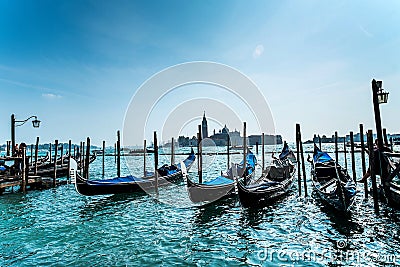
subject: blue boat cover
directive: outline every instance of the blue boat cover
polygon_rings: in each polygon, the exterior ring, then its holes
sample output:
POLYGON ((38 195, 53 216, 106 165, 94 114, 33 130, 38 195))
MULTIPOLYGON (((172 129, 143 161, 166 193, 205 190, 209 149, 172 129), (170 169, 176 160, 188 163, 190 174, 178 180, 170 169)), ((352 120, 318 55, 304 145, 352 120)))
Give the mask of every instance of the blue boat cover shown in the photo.
POLYGON ((286 158, 291 152, 292 154, 292 152, 289 147, 287 143, 285 141, 284 143, 284 147, 283 145, 282 151, 279 156, 279 159, 282 160, 286 158))
POLYGON ((122 177, 118 177, 109 179, 97 180, 88 180, 87 182, 88 184, 97 185, 106 185, 122 183, 136 182, 140 182, 144 181, 144 179, 129 175, 130 176, 122 177))
MULTIPOLYGON (((88 180, 87 183, 93 185, 107 185, 123 183, 138 182, 145 182, 148 180, 145 178, 141 178, 130 175, 129 176, 123 177, 117 177, 109 179, 88 180)), ((167 166, 169 165, 164 165, 157 170, 161 174, 159 175, 165 176, 173 174, 178 172, 181 171, 181 167, 180 163, 176 165, 167 166)), ((192 148, 191 154, 183 161, 186 167, 190 166, 190 165, 195 159, 195 155, 193 150, 192 148)), ((146 177, 150 177, 154 175, 154 172, 147 172, 146 177)))
POLYGON ((217 185, 232 184, 234 181, 228 178, 221 176, 218 177, 210 181, 206 182, 205 182, 202 184, 209 185, 217 185))
POLYGON ((321 151, 315 144, 314 147, 314 152, 313 159, 314 163, 321 163, 328 162, 333 160, 328 154, 328 153, 321 151))

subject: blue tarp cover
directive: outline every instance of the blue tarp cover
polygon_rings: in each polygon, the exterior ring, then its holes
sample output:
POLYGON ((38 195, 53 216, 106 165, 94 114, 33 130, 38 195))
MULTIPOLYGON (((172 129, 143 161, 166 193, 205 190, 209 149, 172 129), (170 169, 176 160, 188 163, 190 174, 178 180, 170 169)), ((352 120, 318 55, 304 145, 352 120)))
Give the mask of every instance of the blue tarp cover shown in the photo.
POLYGON ((313 159, 315 163, 322 163, 334 160, 328 155, 328 153, 321 151, 315 144, 314 149, 314 154, 313 159))
MULTIPOLYGON (((119 177, 108 179, 89 180, 87 181, 89 184, 96 185, 106 185, 122 183, 137 182, 144 182, 148 179, 144 179, 130 175, 129 176, 123 177, 119 177)), ((181 170, 181 168, 180 163, 176 165, 178 166, 162 166, 159 170, 159 172, 164 172, 163 175, 170 175, 175 173, 181 170)), ((192 148, 191 154, 184 161, 185 166, 187 167, 195 160, 195 156, 192 148)), ((147 176, 153 176, 155 172, 147 172, 147 176)))
POLYGON ((281 153, 280 152, 279 159, 282 160, 286 158, 284 157, 287 157, 291 151, 288 146, 286 142, 285 141, 284 146, 281 153))
POLYGON ((228 184, 232 184, 234 181, 228 178, 221 176, 218 177, 210 181, 202 183, 204 184, 207 185, 219 185, 228 184))

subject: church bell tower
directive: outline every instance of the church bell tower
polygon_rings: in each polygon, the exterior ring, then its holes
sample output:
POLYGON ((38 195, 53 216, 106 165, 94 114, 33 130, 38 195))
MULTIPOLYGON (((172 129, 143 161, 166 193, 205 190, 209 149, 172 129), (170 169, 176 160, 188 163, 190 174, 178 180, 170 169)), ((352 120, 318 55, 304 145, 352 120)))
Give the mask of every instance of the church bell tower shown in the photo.
POLYGON ((202 123, 202 139, 207 138, 208 138, 208 128, 207 121, 205 115, 205 111, 204 111, 202 123))

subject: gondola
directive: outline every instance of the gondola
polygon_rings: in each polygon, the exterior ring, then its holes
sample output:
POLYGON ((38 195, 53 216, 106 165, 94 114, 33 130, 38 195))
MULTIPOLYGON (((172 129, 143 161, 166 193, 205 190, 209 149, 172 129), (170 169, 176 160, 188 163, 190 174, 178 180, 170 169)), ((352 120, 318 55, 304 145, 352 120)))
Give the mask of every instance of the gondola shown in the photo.
POLYGON ((195 203, 207 204, 213 202, 222 198, 231 196, 235 191, 234 173, 242 174, 247 180, 251 179, 254 175, 255 166, 257 161, 255 156, 249 149, 246 158, 246 167, 243 171, 243 161, 239 164, 235 166, 235 171, 233 167, 229 168, 227 172, 210 181, 208 181, 201 183, 197 183, 190 180, 189 177, 186 177, 187 185, 187 189, 190 200, 195 203))
POLYGON ((400 209, 400 174, 399 176, 400 169, 400 165, 398 160, 393 160, 392 156, 397 157, 399 157, 399 154, 394 153, 390 151, 391 152, 384 152, 382 156, 383 156, 385 160, 389 163, 388 169, 389 173, 389 179, 388 177, 386 184, 385 182, 386 189, 384 192, 388 201, 391 206, 397 209, 400 209))
POLYGON ((339 211, 348 212, 354 202, 357 191, 355 182, 352 179, 348 174, 346 169, 344 169, 331 158, 327 153, 322 151, 314 144, 314 152, 311 164, 312 165, 311 172, 312 184, 317 194, 321 199, 334 208, 339 211))
MULTIPOLYGON (((155 188, 156 180, 153 173, 148 173, 150 176, 142 177, 136 177, 131 175, 124 177, 119 177, 108 179, 89 180, 82 177, 76 172, 77 165, 75 161, 73 165, 74 169, 71 176, 75 176, 75 187, 77 192, 82 195, 89 196, 97 195, 118 194, 126 193, 141 192, 154 189, 155 188)), ((181 169, 181 163, 174 165, 164 165, 158 169, 158 185, 159 187, 167 185, 171 183, 177 183, 182 181, 183 174, 182 173, 191 167, 195 159, 195 155, 193 149, 190 154, 183 162, 184 166, 181 169)))
POLYGON ((243 179, 238 179, 237 184, 238 194, 240 202, 243 207, 261 207, 270 204, 287 193, 290 189, 293 183, 296 168, 295 167, 296 158, 285 141, 285 144, 278 158, 274 158, 270 166, 269 165, 264 173, 264 170, 261 177, 255 181, 250 181, 246 186, 243 179))

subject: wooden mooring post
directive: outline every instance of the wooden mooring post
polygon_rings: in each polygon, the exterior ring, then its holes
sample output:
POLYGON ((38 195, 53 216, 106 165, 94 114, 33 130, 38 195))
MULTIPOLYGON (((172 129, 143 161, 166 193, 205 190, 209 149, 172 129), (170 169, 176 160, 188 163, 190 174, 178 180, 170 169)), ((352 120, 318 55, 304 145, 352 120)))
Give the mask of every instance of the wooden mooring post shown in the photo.
POLYGON ((227 153, 227 169, 231 168, 230 167, 230 136, 228 132, 227 137, 227 147, 226 145, 227 153))
POLYGON ((320 135, 318 135, 319 145, 320 150, 322 150, 322 143, 320 135))
POLYGON ((146 177, 147 176, 146 167, 146 157, 147 149, 146 140, 144 140, 143 153, 143 171, 144 169, 143 177, 146 177))
POLYGON ((33 144, 31 144, 30 147, 30 166, 33 166, 34 159, 33 158, 33 144))
POLYGON ((298 180, 298 188, 299 196, 301 196, 301 190, 302 192, 301 185, 301 168, 300 151, 299 133, 300 131, 300 124, 296 124, 296 144, 297 162, 298 180))
POLYGON ((243 122, 243 171, 242 175, 244 179, 244 185, 247 185, 248 182, 246 178, 246 173, 247 161, 246 163, 247 157, 247 138, 246 131, 247 129, 246 122, 243 122))
POLYGON ((354 139, 354 135, 352 131, 350 133, 351 152, 351 156, 352 172, 353 180, 356 184, 357 182, 357 177, 355 163, 355 154, 354 139))
POLYGON ((345 168, 346 170, 348 166, 347 161, 347 154, 346 141, 346 137, 343 143, 344 149, 344 158, 345 164, 345 168))
POLYGON ((49 146, 49 161, 51 165, 52 162, 52 143, 50 143, 49 146))
POLYGON ((10 151, 11 141, 7 141, 6 144, 7 144, 7 148, 6 155, 7 157, 10 156, 10 151))
POLYGON ((103 139, 102 146, 102 175, 104 178, 105 172, 105 142, 103 139))
POLYGON ((87 137, 87 143, 86 141, 87 146, 86 148, 85 165, 85 178, 88 179, 89 179, 89 166, 90 162, 89 164, 90 158, 90 139, 91 138, 87 137))
POLYGON ((202 181, 202 143, 201 145, 202 139, 202 130, 201 125, 198 125, 198 170, 199 182, 201 185, 202 181))
POLYGON ((306 179, 306 174, 305 167, 304 156, 302 140, 301 133, 300 124, 299 126, 299 139, 300 153, 302 164, 303 181, 304 191, 304 196, 307 197, 308 195, 306 179))
POLYGON ((120 177, 121 175, 121 166, 120 157, 121 153, 120 146, 120 132, 118 129, 117 134, 117 142, 116 146, 117 150, 117 177, 120 177))
POLYGON ((35 158, 34 173, 35 177, 37 175, 37 171, 38 155, 39 141, 39 137, 36 138, 35 151, 35 158))
POLYGON ((389 145, 387 136, 387 132, 386 128, 383 128, 383 135, 384 145, 388 147, 389 145))
POLYGON ((171 142, 171 164, 169 165, 174 165, 175 161, 175 157, 174 152, 175 154, 174 147, 174 137, 172 137, 171 142))
POLYGON ((262 174, 264 173, 265 167, 265 141, 264 138, 265 140, 265 135, 266 134, 262 133, 262 174))
POLYGON ((82 168, 83 176, 85 176, 85 142, 82 142, 82 159, 81 164, 82 162, 82 168))
POLYGON ((53 187, 56 187, 57 171, 57 160, 58 144, 58 140, 55 140, 55 144, 54 159, 54 166, 53 183, 53 187))
POLYGON ((61 149, 60 153, 61 161, 61 167, 62 167, 64 162, 63 159, 64 154, 62 153, 64 153, 63 149, 64 145, 65 144, 61 143, 61 149))
POLYGON ((159 186, 158 183, 158 148, 157 133, 158 132, 154 131, 154 167, 155 185, 155 192, 157 197, 159 193, 158 186, 159 186))
POLYGON ((376 213, 379 213, 378 192, 377 189, 377 185, 375 169, 374 163, 374 148, 372 130, 368 130, 367 140, 369 153, 369 167, 372 184, 374 207, 376 213))
POLYGON ((390 148, 393 153, 393 139, 394 138, 390 137, 390 148))
POLYGON ((339 160, 338 157, 338 133, 339 132, 335 131, 335 160, 337 165, 339 160))
POLYGON ((114 146, 114 155, 115 165, 117 162, 117 143, 115 143, 114 146))
MULTIPOLYGON (((362 171, 362 175, 364 176, 366 172, 366 168, 365 151, 364 135, 364 131, 363 124, 360 124, 359 126, 360 132, 361 150, 361 157, 362 171)), ((368 196, 368 184, 367 179, 365 179, 364 184, 364 188, 365 196, 364 196, 367 200, 368 196)))
POLYGON ((22 189, 23 193, 26 193, 27 181, 27 174, 26 157, 26 147, 23 147, 22 150, 22 160, 21 165, 22 177, 22 189))
POLYGON ((68 145, 68 169, 67 180, 69 181, 71 177, 70 176, 70 165, 72 156, 71 154, 72 146, 72 142, 73 141, 69 140, 68 145))

